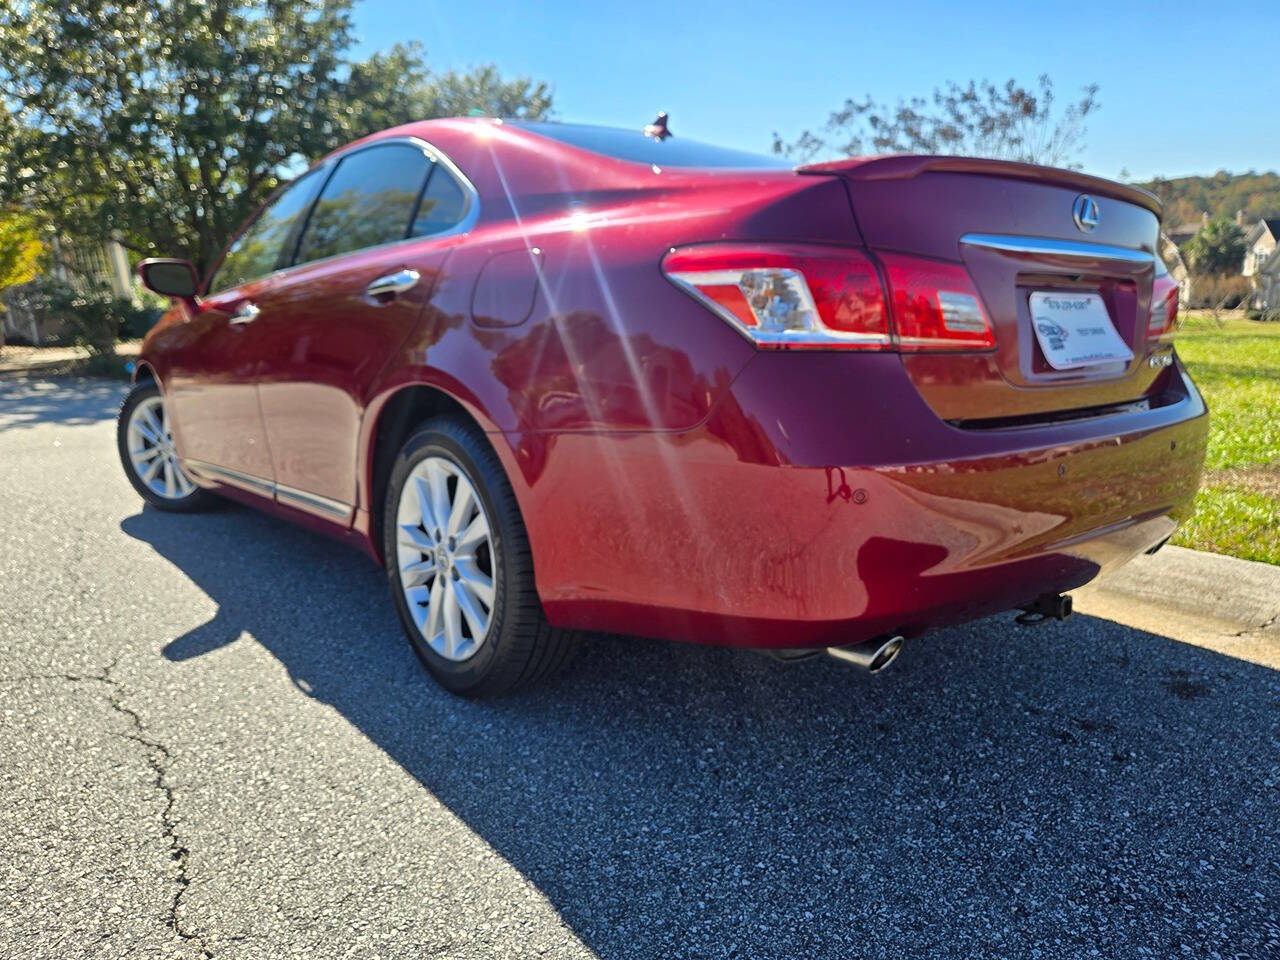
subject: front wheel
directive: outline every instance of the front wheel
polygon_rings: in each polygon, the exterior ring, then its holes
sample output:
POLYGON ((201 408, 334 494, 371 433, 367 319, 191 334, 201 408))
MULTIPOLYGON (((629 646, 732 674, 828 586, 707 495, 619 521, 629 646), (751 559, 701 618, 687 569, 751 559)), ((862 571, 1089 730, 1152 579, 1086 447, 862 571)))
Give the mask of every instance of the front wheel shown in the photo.
POLYGON ((510 484, 488 441, 472 426, 452 418, 438 418, 427 423, 406 441, 391 472, 384 515, 384 549, 393 601, 414 651, 435 679, 452 692, 468 696, 498 695, 529 684, 561 667, 575 649, 575 635, 548 625, 535 589, 532 560, 527 534, 510 484))
POLYGON ((154 382, 146 381, 135 386, 125 399, 118 418, 117 437, 118 449, 125 472, 131 484, 147 503, 162 510, 186 512, 207 508, 213 499, 211 494, 195 486, 180 466, 162 395, 154 382))

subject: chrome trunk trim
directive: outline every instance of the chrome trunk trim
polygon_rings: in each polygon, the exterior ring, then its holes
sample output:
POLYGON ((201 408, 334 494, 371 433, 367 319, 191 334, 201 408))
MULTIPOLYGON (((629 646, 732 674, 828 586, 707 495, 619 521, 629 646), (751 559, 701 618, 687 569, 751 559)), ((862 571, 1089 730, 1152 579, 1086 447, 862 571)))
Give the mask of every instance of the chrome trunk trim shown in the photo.
POLYGON ((1155 263, 1155 255, 1149 252, 1126 247, 1050 238, 971 233, 960 237, 960 244, 1015 254, 1091 260, 1115 260, 1140 264, 1155 263))

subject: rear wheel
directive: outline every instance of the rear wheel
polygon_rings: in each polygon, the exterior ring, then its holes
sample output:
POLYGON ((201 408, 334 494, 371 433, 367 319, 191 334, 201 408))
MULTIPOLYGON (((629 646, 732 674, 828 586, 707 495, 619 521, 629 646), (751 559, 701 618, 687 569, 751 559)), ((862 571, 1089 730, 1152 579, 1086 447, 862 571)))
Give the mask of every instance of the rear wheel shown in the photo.
POLYGON ((575 635, 551 627, 546 621, 535 589, 531 552, 514 494, 499 461, 483 436, 470 425, 449 417, 429 421, 406 441, 393 468, 388 487, 384 518, 384 549, 393 600, 406 633, 417 655, 436 679, 450 691, 467 696, 496 695, 532 683, 560 667, 575 649, 575 635))
POLYGON ((207 508, 213 500, 212 495, 194 484, 180 466, 162 395, 154 382, 146 381, 135 386, 125 399, 118 420, 117 435, 118 449, 126 475, 135 489, 149 504, 163 510, 186 512, 207 508))

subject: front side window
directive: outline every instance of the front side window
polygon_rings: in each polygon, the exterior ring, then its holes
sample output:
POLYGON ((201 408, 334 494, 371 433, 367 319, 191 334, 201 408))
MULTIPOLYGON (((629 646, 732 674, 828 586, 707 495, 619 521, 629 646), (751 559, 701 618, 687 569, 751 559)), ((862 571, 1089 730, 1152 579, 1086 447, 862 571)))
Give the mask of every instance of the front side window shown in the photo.
POLYGON ((318 199, 302 236, 297 259, 299 263, 317 260, 402 239, 408 235, 416 204, 432 165, 420 148, 405 144, 390 144, 361 150, 342 159, 318 199))
POLYGON ((262 277, 274 271, 279 264, 284 247, 291 235, 298 216, 306 210, 323 180, 316 170, 306 174, 280 193, 236 239, 228 249, 209 286, 209 293, 216 293, 262 277))

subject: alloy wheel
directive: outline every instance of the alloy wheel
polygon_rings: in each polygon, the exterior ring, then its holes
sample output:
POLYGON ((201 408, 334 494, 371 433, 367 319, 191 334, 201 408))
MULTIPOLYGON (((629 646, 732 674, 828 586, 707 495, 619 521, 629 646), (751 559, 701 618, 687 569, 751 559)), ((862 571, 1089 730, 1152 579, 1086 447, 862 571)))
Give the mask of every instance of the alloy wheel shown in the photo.
POLYGON ((496 567, 490 521, 474 485, 458 464, 442 456, 428 456, 414 466, 402 487, 397 510, 397 557, 402 591, 418 631, 434 652, 448 660, 460 663, 474 655, 487 638, 493 619, 496 591, 496 567))
POLYGON ((163 401, 159 396, 150 396, 137 403, 129 415, 126 434, 127 449, 131 465, 140 481, 156 496, 169 500, 179 500, 188 496, 195 490, 195 486, 186 475, 179 464, 163 401))

